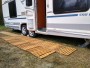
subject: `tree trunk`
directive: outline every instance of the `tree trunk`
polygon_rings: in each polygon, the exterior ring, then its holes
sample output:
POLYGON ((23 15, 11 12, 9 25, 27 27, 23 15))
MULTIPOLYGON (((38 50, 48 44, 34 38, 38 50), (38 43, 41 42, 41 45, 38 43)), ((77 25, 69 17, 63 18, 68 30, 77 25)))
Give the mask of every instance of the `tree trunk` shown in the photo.
POLYGON ((3 25, 3 20, 2 9, 2 0, 0 0, 0 25, 3 25))

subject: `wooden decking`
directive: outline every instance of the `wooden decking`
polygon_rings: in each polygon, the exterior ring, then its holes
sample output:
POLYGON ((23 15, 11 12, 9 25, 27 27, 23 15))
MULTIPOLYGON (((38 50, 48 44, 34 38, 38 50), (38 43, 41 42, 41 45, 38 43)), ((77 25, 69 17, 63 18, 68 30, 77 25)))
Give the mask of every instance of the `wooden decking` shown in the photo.
POLYGON ((23 50, 27 51, 40 58, 43 58, 50 55, 51 54, 57 52, 59 54, 66 55, 67 56, 71 54, 76 51, 76 49, 71 47, 69 47, 56 43, 48 41, 43 41, 45 40, 35 38, 31 38, 24 36, 19 35, 7 32, 7 33, 2 32, 2 34, 9 35, 7 36, 3 37, 5 36, 2 37, 0 37, 9 43, 23 50))

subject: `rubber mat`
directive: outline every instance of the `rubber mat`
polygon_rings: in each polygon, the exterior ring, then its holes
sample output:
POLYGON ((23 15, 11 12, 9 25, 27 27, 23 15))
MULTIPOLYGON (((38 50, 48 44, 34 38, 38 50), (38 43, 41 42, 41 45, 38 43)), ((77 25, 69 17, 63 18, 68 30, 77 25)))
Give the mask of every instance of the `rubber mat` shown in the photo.
MULTIPOLYGON (((18 35, 14 34, 16 35, 12 35, 3 37, 2 38, 11 44, 18 47, 19 48, 29 52, 36 56, 40 58, 43 58, 55 52, 59 53, 61 55, 62 54, 67 56, 71 54, 76 51, 76 49, 71 47, 64 46, 58 43, 55 43, 51 41, 46 41, 41 39, 35 38, 31 38, 24 36, 18 35)), ((13 34, 12 32, 11 34, 13 34)))

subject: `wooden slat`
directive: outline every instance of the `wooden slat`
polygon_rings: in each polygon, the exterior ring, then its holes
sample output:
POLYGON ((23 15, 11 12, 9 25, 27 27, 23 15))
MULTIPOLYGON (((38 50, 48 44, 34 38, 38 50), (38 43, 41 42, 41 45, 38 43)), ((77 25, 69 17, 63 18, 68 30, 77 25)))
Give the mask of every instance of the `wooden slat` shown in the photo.
POLYGON ((77 50, 74 48, 69 47, 61 45, 61 44, 56 43, 49 41, 45 41, 41 39, 33 38, 31 38, 23 36, 18 35, 16 36, 17 35, 13 36, 7 37, 9 36, 5 37, 2 37, 2 38, 13 45, 17 46, 19 48, 29 52, 36 56, 40 58, 43 58, 55 52, 59 53, 60 54, 66 55, 67 56, 71 54, 75 51, 77 50))
POLYGON ((39 46, 26 50, 32 53, 34 55, 40 58, 43 58, 55 52, 55 51, 52 50, 52 51, 48 49, 41 47, 42 46, 39 46))
POLYGON ((13 39, 15 39, 15 37, 2 37, 3 39, 7 41, 13 39))
POLYGON ((58 52, 60 54, 67 55, 67 56, 71 54, 77 50, 75 48, 62 46, 63 47, 59 47, 56 52, 58 52))
POLYGON ((39 46, 40 46, 44 48, 52 50, 55 50, 61 45, 59 44, 56 45, 56 43, 48 42, 49 41, 45 42, 43 41, 34 45, 39 46))
POLYGON ((19 35, 9 32, 2 31, 1 33, 0 31, 0 33, 10 36, 19 36, 19 35))
POLYGON ((7 35, 0 33, 0 38, 7 37, 7 35))
POLYGON ((36 45, 32 45, 30 42, 26 42, 28 43, 21 44, 16 47, 18 47, 24 50, 28 50, 28 49, 36 47, 36 45))
POLYGON ((8 40, 8 42, 12 44, 24 41, 20 39, 15 38, 17 39, 8 40))

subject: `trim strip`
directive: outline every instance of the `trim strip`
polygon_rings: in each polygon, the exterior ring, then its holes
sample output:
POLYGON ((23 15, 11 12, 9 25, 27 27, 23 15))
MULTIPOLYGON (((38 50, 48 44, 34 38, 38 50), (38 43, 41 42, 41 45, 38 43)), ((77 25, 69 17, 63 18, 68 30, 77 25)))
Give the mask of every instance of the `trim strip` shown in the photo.
POLYGON ((86 30, 77 30, 73 29, 75 30, 71 29, 61 29, 59 28, 55 29, 51 28, 47 28, 47 30, 50 30, 58 32, 70 33, 77 34, 89 35, 90 33, 90 31, 86 30))
MULTIPOLYGON (((7 18, 11 16, 5 16, 7 17, 3 17, 3 18, 7 18)), ((17 15, 17 17, 20 16, 24 16, 22 15, 17 15)))
POLYGON ((5 17, 2 18, 8 18, 9 16, 5 17))
POLYGON ((26 17, 24 18, 11 18, 7 20, 19 19, 26 19, 26 17))
POLYGON ((68 15, 64 15, 52 16, 47 16, 47 18, 51 18, 60 17, 67 17, 78 16, 78 14, 66 14, 68 15))

